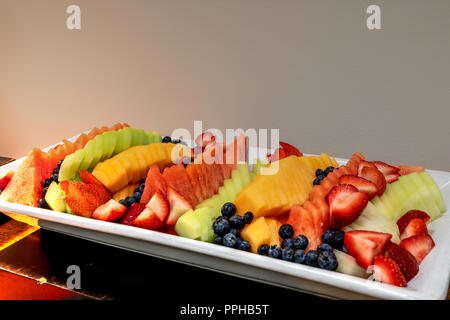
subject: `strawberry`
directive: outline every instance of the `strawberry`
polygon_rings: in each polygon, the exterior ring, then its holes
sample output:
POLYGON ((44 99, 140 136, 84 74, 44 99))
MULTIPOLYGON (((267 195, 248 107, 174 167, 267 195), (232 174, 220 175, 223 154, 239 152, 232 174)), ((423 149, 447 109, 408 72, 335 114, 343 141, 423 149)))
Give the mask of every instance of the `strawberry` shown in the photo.
POLYGON ((181 217, 186 211, 193 210, 193 206, 183 197, 180 194, 170 187, 167 187, 167 199, 169 203, 169 207, 170 209, 169 214, 167 218, 166 225, 175 225, 179 217, 181 217))
POLYGON ((132 223, 140 214, 146 207, 147 206, 143 203, 139 203, 135 202, 130 207, 120 221, 121 224, 129 225, 133 225, 132 223))
POLYGON ((374 266, 373 273, 375 280, 385 283, 400 287, 406 287, 407 285, 406 279, 402 273, 400 268, 394 260, 390 258, 386 257, 382 255, 377 255, 374 259, 374 266))
POLYGON ((415 218, 411 219, 407 226, 401 234, 400 237, 401 240, 408 238, 412 236, 423 234, 428 234, 428 230, 426 224, 424 220, 420 218, 415 218))
POLYGON ((102 186, 106 188, 98 179, 89 172, 88 171, 80 170, 79 169, 79 174, 82 181, 83 182, 87 184, 96 184, 102 186))
POLYGON ((327 196, 327 200, 330 208, 330 220, 329 224, 330 228, 334 228, 338 229, 350 224, 355 221, 359 217, 369 201, 369 197, 366 193, 358 191, 358 189, 352 185, 346 184, 336 186, 331 189, 327 196))
POLYGON ((405 278, 406 281, 410 281, 419 271, 419 266, 414 256, 406 250, 400 246, 396 244, 391 242, 387 248, 387 253, 390 258, 396 262, 405 278))
POLYGON ((87 184, 82 182, 76 181, 61 181, 60 186, 66 194, 64 198, 66 203, 72 211, 79 215, 86 217, 90 217, 97 207, 107 202, 111 199, 111 194, 103 187, 96 184, 87 184))
POLYGON ((11 180, 14 175, 14 172, 12 171, 8 171, 5 175, 5 176, 0 179, 0 191, 3 191, 7 186, 11 180))
POLYGON ((281 148, 277 148, 274 153, 275 154, 268 154, 267 157, 270 163, 280 160, 287 157, 287 154, 285 150, 281 148))
POLYGON ((108 202, 96 208, 92 215, 92 218, 105 221, 115 221, 121 218, 124 214, 127 209, 124 205, 121 204, 117 201, 111 198, 108 202))
POLYGON ((286 153, 287 156, 294 155, 300 157, 304 155, 295 147, 285 142, 281 142, 281 140, 279 143, 283 149, 286 153))
POLYGON ((397 222, 400 234, 403 233, 404 230, 412 219, 417 218, 423 219, 426 224, 429 221, 430 217, 428 214, 422 211, 418 210, 410 210, 400 218, 397 222))
POLYGON ((396 166, 399 170, 398 174, 401 176, 416 172, 421 172, 425 171, 425 167, 421 166, 411 166, 399 165, 397 166, 396 166))
POLYGON ((156 230, 161 228, 165 225, 164 224, 159 218, 157 214, 149 208, 147 206, 140 214, 137 218, 132 221, 134 222, 132 222, 134 226, 151 230, 156 230))
POLYGON ((379 254, 384 254, 392 236, 392 234, 369 231, 354 230, 346 232, 344 238, 344 245, 350 255, 355 258, 356 262, 362 267, 366 269, 373 264, 374 258, 379 254))
POLYGON ((383 174, 375 167, 369 167, 365 166, 367 167, 363 167, 359 176, 372 182, 377 186, 377 191, 378 189, 377 195, 380 196, 383 194, 386 188, 386 180, 383 174))
POLYGON ((431 250, 435 245, 434 241, 429 234, 421 234, 404 239, 400 242, 400 246, 410 252, 416 259, 419 265, 425 257, 431 250))
POLYGON ((390 175, 385 175, 385 179, 387 184, 393 183, 393 182, 397 181, 400 176, 399 174, 388 174, 390 175))
POLYGON ((376 167, 373 163, 368 161, 363 160, 359 163, 358 170, 358 175, 360 175, 362 171, 363 168, 366 167, 376 168, 376 167))
POLYGON ((349 184, 355 186, 359 191, 364 192, 369 196, 369 199, 372 199, 377 193, 378 192, 377 187, 374 183, 366 179, 357 176, 351 175, 344 175, 339 178, 339 184, 349 184))
POLYGON ((204 132, 195 139, 195 141, 196 145, 201 147, 203 150, 207 145, 211 144, 214 144, 216 139, 216 137, 210 132, 204 132))
POLYGON ((392 166, 383 162, 379 161, 372 161, 372 165, 373 163, 381 173, 385 176, 393 174, 398 174, 398 173, 400 169, 394 166, 392 166))
POLYGON ((169 204, 162 193, 158 190, 153 196, 147 205, 147 208, 151 209, 158 217, 160 221, 164 222, 169 213, 169 204))

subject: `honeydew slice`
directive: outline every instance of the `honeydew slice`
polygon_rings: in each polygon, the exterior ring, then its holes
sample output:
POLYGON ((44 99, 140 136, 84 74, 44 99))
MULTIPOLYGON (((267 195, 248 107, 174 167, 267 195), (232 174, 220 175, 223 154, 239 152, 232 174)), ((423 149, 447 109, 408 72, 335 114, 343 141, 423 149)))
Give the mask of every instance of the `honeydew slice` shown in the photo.
POLYGON ((423 172, 419 173, 415 173, 427 184, 431 193, 441 212, 441 215, 438 216, 440 216, 446 211, 445 202, 444 202, 442 194, 439 189, 436 183, 428 172, 423 172))
POLYGON ((108 131, 103 134, 103 152, 102 161, 105 159, 109 159, 114 153, 117 143, 117 139, 118 133, 114 131, 108 131))

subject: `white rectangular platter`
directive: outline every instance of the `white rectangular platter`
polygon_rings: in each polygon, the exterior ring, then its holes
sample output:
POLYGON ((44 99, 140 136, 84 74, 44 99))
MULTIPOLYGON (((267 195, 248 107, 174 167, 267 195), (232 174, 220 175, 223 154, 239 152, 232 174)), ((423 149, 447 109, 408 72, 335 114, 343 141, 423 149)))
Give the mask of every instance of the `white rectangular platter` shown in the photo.
MULTIPOLYGON (((429 230, 436 244, 434 248, 421 264, 419 274, 408 283, 408 288, 401 288, 335 272, 265 257, 250 253, 154 231, 72 215, 0 201, 0 212, 19 214, 26 218, 36 219, 39 226, 46 229, 136 252, 244 278, 330 298, 345 299, 445 299, 449 287, 450 265, 450 216, 448 211, 439 219, 429 224, 429 230)), ((450 172, 428 170, 437 183, 443 195, 447 209, 450 203, 450 172)), ((17 170, 23 158, 0 167, 0 176, 10 170, 17 170)), ((250 153, 250 159, 258 154, 253 149, 250 153)), ((337 159, 340 164, 344 164, 346 159, 337 159)))

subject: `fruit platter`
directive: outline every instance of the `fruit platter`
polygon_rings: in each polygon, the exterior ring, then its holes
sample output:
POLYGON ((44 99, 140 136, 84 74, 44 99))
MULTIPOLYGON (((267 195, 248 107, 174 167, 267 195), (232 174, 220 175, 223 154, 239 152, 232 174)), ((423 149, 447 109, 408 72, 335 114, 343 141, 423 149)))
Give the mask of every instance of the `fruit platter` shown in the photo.
POLYGON ((20 221, 70 235, 166 259, 327 297, 351 299, 367 298, 384 299, 443 299, 448 291, 450 268, 450 218, 446 210, 450 197, 450 173, 428 169, 416 164, 391 164, 375 159, 367 159, 357 151, 347 159, 335 158, 325 153, 318 155, 303 154, 298 147, 281 141, 278 147, 263 153, 251 146, 247 137, 242 133, 229 143, 218 142, 211 132, 205 131, 193 141, 185 141, 120 123, 110 127, 96 128, 42 150, 34 147, 26 156, 0 168, 0 211, 20 221))

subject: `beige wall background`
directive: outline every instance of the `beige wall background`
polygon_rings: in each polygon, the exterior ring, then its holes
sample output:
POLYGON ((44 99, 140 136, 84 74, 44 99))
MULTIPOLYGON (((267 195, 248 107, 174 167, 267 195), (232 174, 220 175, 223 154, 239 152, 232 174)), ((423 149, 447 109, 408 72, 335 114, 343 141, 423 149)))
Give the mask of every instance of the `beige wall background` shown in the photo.
POLYGON ((450 36, 450 0, 337 1, 305 0, 79 0, 0 0, 0 155, 21 156, 34 146, 44 147, 94 126, 108 125, 119 121, 169 134, 177 127, 192 128, 194 120, 204 120, 204 127, 229 128, 281 128, 281 139, 293 143, 307 153, 327 152, 337 157, 346 157, 359 150, 371 160, 381 159, 392 163, 422 164, 430 168, 450 170, 450 36), (70 31, 65 27, 66 7, 75 3, 82 8, 82 31, 70 31), (366 27, 366 9, 369 4, 379 4, 382 10, 382 31, 369 31, 366 27))

